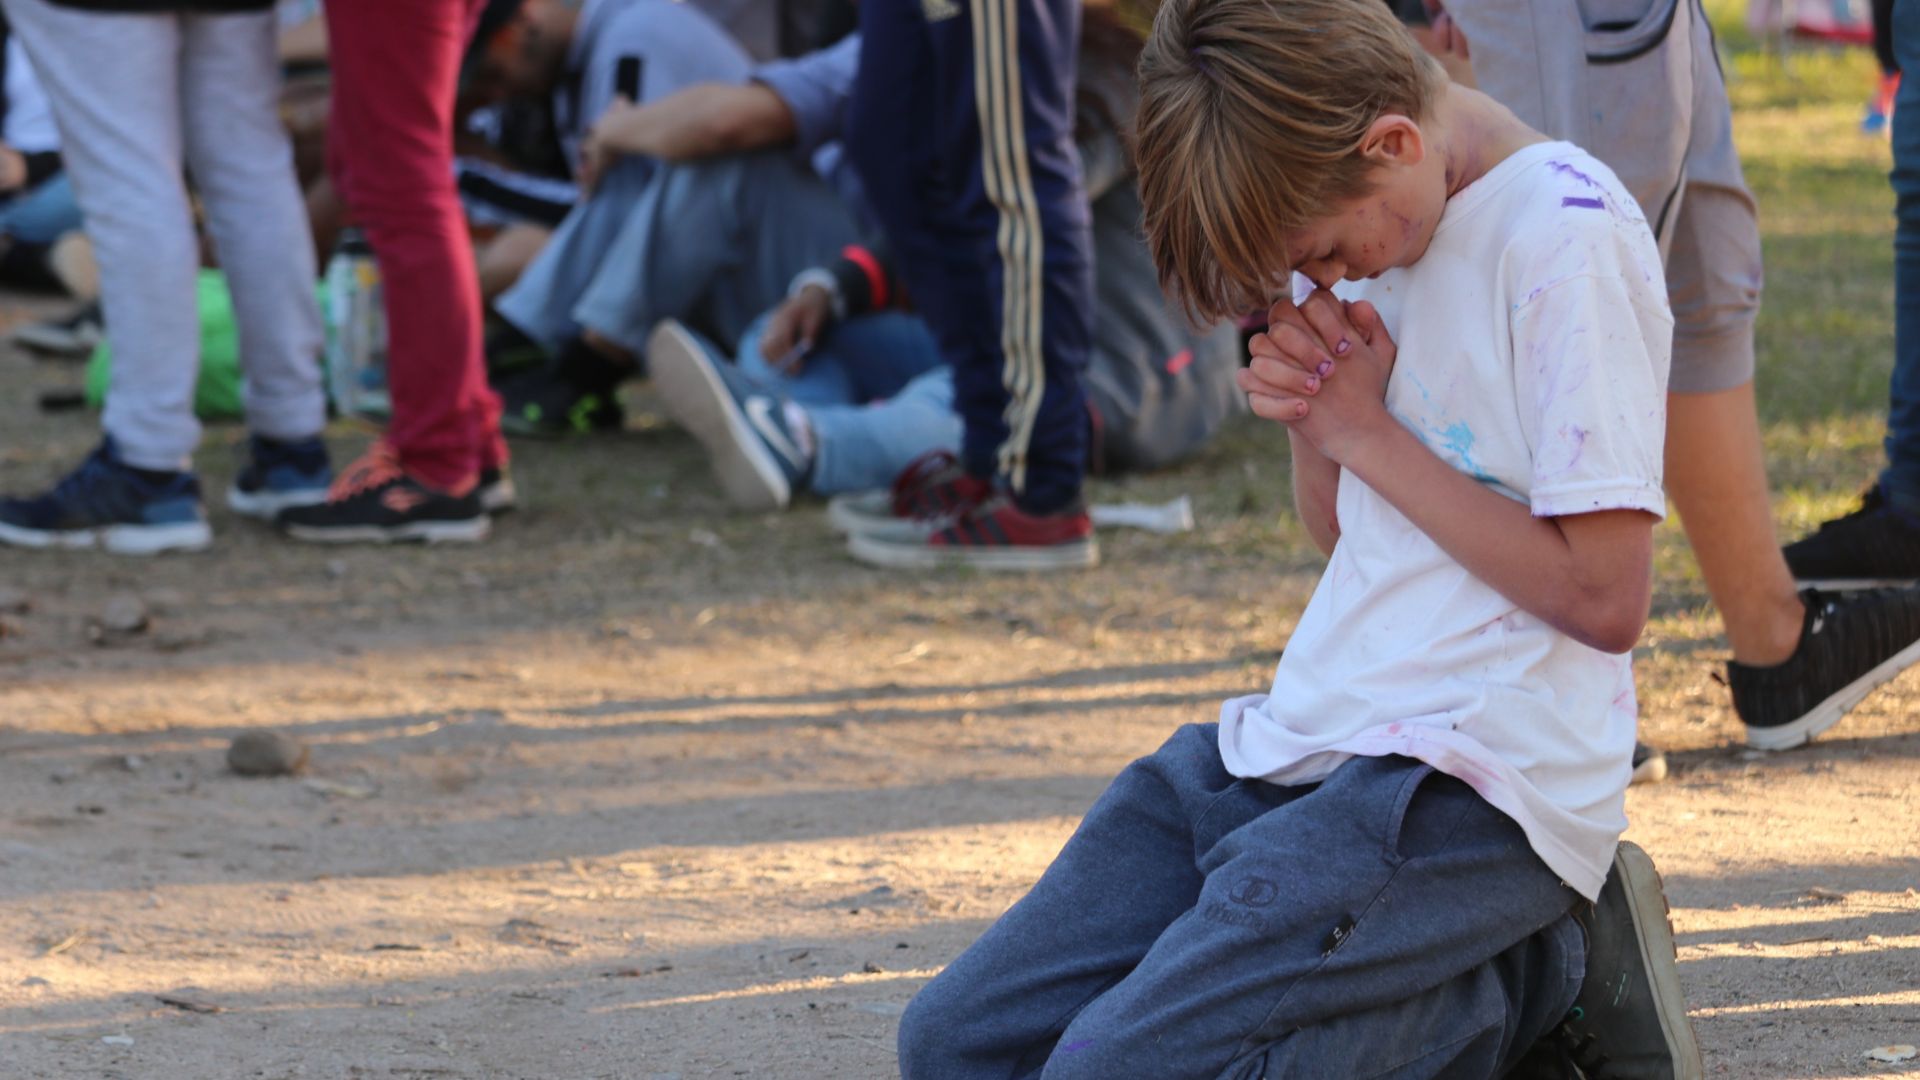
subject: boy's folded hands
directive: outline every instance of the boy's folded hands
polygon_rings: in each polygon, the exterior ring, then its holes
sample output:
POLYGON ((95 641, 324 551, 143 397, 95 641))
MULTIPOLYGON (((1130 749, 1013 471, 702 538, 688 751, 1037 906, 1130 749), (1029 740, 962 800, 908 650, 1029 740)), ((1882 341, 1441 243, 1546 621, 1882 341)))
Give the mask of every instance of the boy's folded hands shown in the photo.
POLYGON ((1373 305, 1365 301, 1347 303, 1321 288, 1296 305, 1287 300, 1277 301, 1269 311, 1269 330, 1250 341, 1251 363, 1236 376, 1254 414, 1286 424, 1310 440, 1320 452, 1336 463, 1392 420, 1383 402, 1397 349, 1373 305))

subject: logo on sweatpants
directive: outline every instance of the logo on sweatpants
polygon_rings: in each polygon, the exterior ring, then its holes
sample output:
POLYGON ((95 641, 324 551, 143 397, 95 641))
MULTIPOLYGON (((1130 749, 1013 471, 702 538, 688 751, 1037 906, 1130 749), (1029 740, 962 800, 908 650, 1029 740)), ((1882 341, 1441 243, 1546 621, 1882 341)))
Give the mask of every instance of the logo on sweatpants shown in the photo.
POLYGON ((1229 898, 1235 903, 1254 908, 1266 908, 1277 900, 1279 893, 1279 886, 1271 880, 1258 877, 1247 877, 1238 882, 1230 893, 1229 898))
POLYGON ((921 0, 924 19, 929 23, 942 21, 954 18, 961 14, 961 7, 953 0, 921 0))

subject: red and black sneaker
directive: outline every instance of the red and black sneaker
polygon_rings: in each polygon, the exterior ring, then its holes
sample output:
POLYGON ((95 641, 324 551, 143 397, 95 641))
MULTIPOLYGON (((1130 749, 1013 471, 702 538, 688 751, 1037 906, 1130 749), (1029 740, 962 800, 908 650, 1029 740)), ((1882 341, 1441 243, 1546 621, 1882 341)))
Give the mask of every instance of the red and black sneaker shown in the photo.
POLYGON ((927 568, 947 566, 966 566, 989 570, 1032 571, 1093 567, 1098 564, 1099 554, 1090 517, 1084 505, 1077 503, 1050 514, 1031 514, 1017 507, 1010 498, 998 497, 972 507, 929 534, 900 537, 855 532, 849 537, 849 548, 854 557, 869 564, 892 568, 927 568))
POLYGON ((458 495, 431 488, 408 475, 401 467, 394 451, 384 443, 378 443, 337 477, 324 502, 282 511, 276 518, 277 525, 293 539, 325 543, 425 541, 430 542, 478 542, 489 534, 490 518, 482 506, 479 485, 470 483, 466 492, 458 495))
POLYGON ((902 470, 889 490, 836 495, 828 504, 828 523, 842 533, 919 542, 964 513, 984 503, 993 491, 990 483, 967 475, 952 451, 934 450, 921 455, 902 470))

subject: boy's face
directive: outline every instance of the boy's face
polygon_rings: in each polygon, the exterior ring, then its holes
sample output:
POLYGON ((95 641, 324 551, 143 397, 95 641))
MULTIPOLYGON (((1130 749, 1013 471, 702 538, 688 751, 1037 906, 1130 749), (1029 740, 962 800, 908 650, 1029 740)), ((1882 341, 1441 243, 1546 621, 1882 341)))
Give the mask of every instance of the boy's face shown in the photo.
POLYGON ((1374 161, 1373 191, 1340 207, 1332 215, 1293 233, 1288 239, 1287 264, 1320 287, 1329 289, 1337 282, 1375 277, 1388 269, 1412 265, 1424 254, 1444 209, 1447 196, 1445 167, 1441 154, 1432 152, 1413 122, 1403 117, 1383 117, 1361 152, 1374 161))

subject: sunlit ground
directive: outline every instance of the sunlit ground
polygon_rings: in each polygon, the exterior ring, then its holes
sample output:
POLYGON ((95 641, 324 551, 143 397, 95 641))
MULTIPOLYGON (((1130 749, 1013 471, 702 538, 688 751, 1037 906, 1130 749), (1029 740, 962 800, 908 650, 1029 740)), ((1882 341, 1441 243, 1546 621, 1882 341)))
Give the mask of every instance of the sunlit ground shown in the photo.
MULTIPOLYGON (((0 551, 0 580, 34 601, 0 633, 0 1073, 8 1077, 879 1077, 892 1071, 892 1033, 903 1002, 1033 881, 1110 776, 1181 723, 1212 718, 1222 697, 1262 686, 1320 565, 1290 509, 1284 439, 1246 422, 1180 470, 1098 488, 1099 499, 1194 497, 1201 528, 1180 538, 1112 534, 1101 571, 1043 579, 882 576, 847 563, 813 505, 765 520, 727 515, 688 441, 653 418, 640 388, 629 433, 593 442, 523 446, 517 469, 530 506, 476 551, 292 549, 219 512, 217 553, 148 563, 0 551), (269 725, 300 734, 314 749, 304 777, 242 781, 220 764, 232 734, 269 725), (85 625, 111 594, 144 593, 157 616, 149 633, 117 646, 90 645, 85 625)), ((1766 758, 1744 752, 1716 672, 1727 653, 1678 526, 1661 528, 1657 608, 1638 662, 1647 736, 1673 750, 1674 780, 1632 794, 1633 833, 1666 871, 1686 988, 1713 1075, 1739 1078, 1897 1075, 1861 1057, 1872 1046, 1920 1042, 1920 813, 1914 789, 1920 683, 1903 677, 1812 749, 1766 758)), ((1783 538, 1847 508, 1875 471, 1892 340, 1887 147, 1855 130, 1872 75, 1864 53, 1763 56, 1732 32, 1739 134, 1762 209, 1769 262, 1759 392, 1783 538)), ((74 370, 0 354, 0 486, 34 486, 73 462, 96 437, 86 418, 38 414, 37 392, 76 381, 74 370)), ((237 431, 214 428, 200 459, 211 491, 225 486, 237 431)), ((343 453, 366 436, 339 428, 343 453)))

